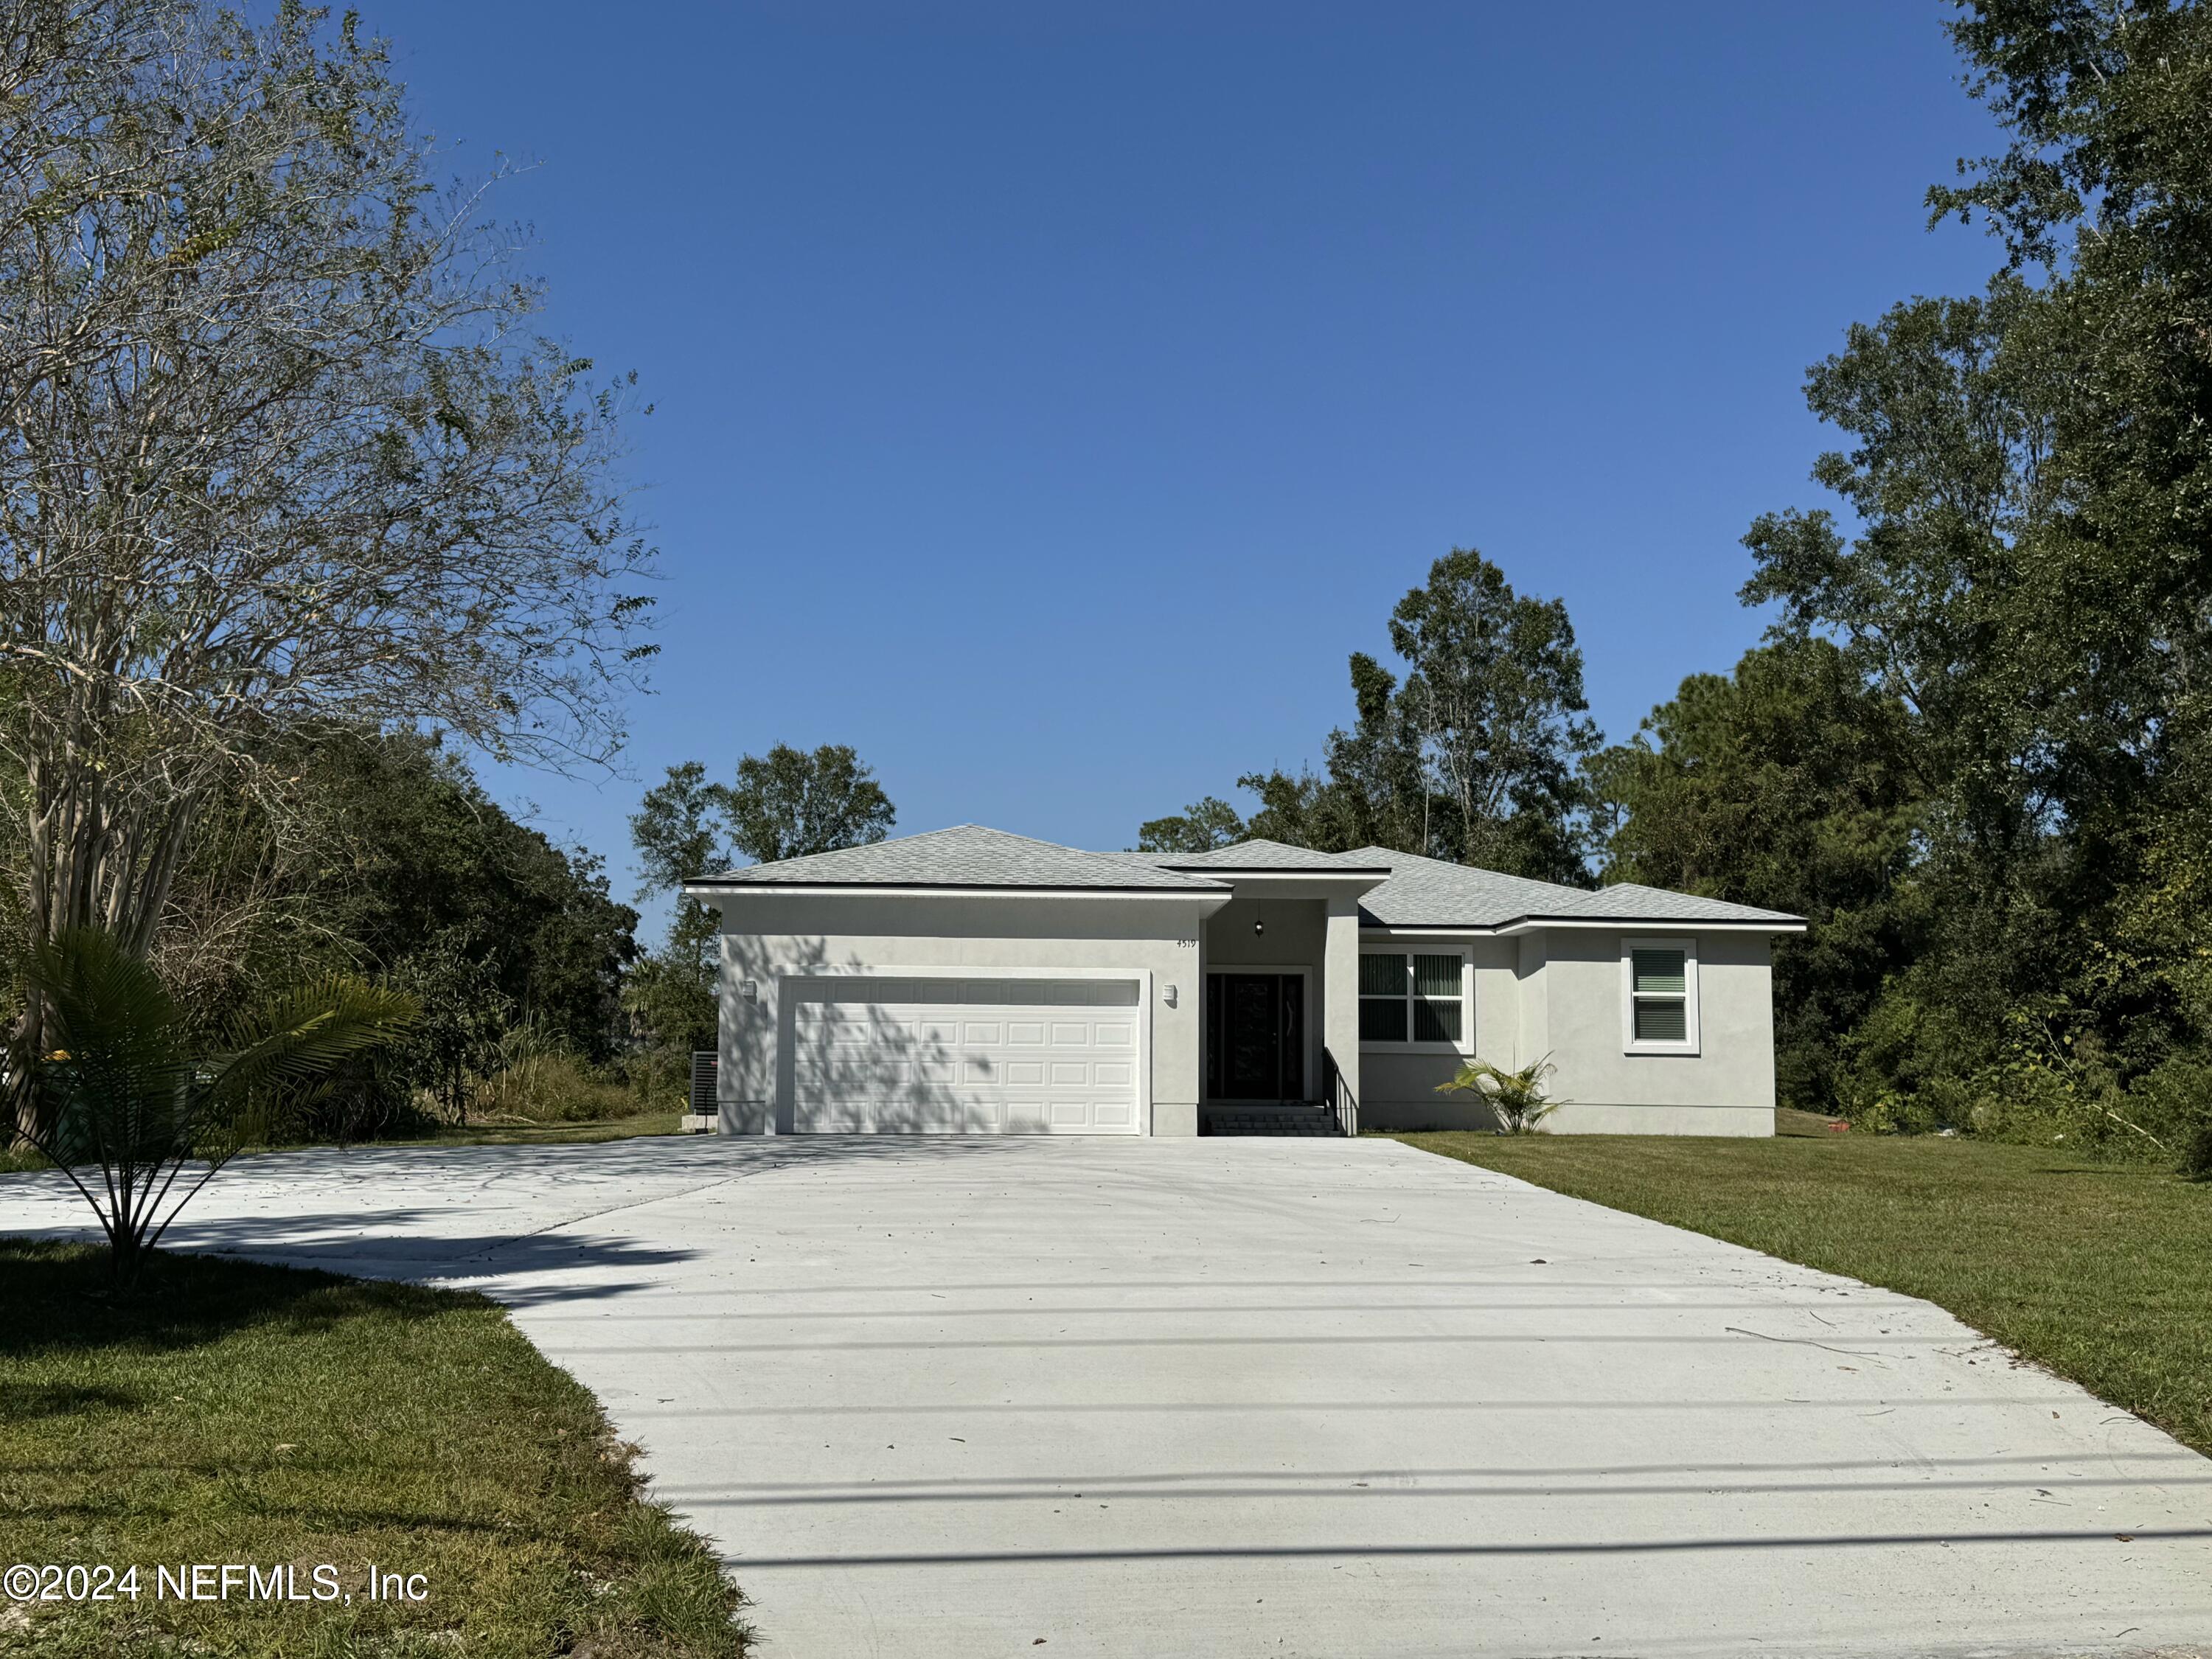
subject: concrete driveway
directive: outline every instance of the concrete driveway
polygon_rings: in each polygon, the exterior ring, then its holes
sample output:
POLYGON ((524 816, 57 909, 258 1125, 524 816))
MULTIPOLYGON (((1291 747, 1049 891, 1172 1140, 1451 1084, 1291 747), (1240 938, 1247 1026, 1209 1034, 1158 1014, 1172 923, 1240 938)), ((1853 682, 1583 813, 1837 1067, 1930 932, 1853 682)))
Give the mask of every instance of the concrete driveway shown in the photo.
MULTIPOLYGON (((539 1347, 597 1392, 669 1501, 725 1550, 772 1656, 979 1659, 1004 1655, 1910 1655, 2143 1651, 2212 1642, 2212 1461, 1996 1348, 1933 1306, 1572 1200, 1385 1141, 787 1139, 280 1155, 240 1165, 202 1195, 174 1242, 290 1263, 470 1285, 501 1298, 539 1347)), ((70 1206, 45 1178, 0 1179, 0 1230, 75 1226, 70 1206)))

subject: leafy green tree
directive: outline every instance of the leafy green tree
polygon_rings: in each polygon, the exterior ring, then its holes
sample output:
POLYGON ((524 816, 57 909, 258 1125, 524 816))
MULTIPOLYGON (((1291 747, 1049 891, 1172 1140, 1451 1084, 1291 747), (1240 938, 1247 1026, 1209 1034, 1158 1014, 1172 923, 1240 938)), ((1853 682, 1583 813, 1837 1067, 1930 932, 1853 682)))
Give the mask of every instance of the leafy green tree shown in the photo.
POLYGON ((1840 1048, 1872 1012, 1890 977, 1913 960, 1927 933, 1922 896, 1911 882, 1923 794, 1909 711, 1900 700, 1868 684, 1844 653, 1826 640, 1786 641, 1746 653, 1731 676, 1693 675, 1645 720, 1637 738, 1592 757, 1593 788, 1614 824, 1606 847, 1605 876, 1805 915, 1810 925, 1805 938, 1778 940, 1774 960, 1778 1085, 1784 1103, 1827 1112, 1844 1104, 1840 1048))
POLYGON ((1346 848, 1372 845, 1425 855, 1435 852, 1434 834, 1439 817, 1421 755, 1421 735, 1398 690, 1397 678, 1370 655, 1354 652, 1348 661, 1355 710, 1353 728, 1332 731, 1326 743, 1326 769, 1341 821, 1335 832, 1346 848))
POLYGON ((1580 655, 1562 604, 1518 598, 1495 567, 1473 551, 1456 551, 1433 564, 1428 586, 1409 592, 1390 619, 1393 643, 1410 665, 1405 683, 1370 655, 1355 652, 1348 660, 1356 721, 1327 735, 1324 772, 1273 770, 1242 775, 1237 785, 1260 802, 1248 820, 1214 796, 1141 827, 1140 850, 1199 850, 1245 836, 1336 853, 1373 845, 1553 880, 1587 882, 1586 799, 1577 763, 1596 745, 1595 727, 1584 718, 1580 655))
MULTIPOLYGON (((618 748, 623 697, 653 648, 635 638, 652 555, 629 520, 618 473, 628 383, 595 384, 591 361, 533 331, 542 290, 514 259, 520 242, 481 216, 473 191, 441 191, 380 40, 317 5, 234 8, 208 0, 86 0, 9 6, 0 33, 0 653, 10 670, 0 750, 22 785, 1 795, 25 934, 33 940, 96 923, 140 955, 161 946, 181 875, 243 793, 270 815, 314 810, 270 765, 303 730, 439 727, 483 751, 566 769, 618 748)), ((20 1115, 42 1109, 21 1086, 42 1041, 39 999, 24 1002, 4 1082, 20 1115)))
POLYGON ((1753 525, 1748 601, 1777 603, 1785 639, 1832 638, 1866 685, 1899 701, 1922 792, 1910 884, 1927 921, 1923 941, 1845 1044, 1861 1088, 1987 1115, 2023 1089, 2065 1097, 2075 1121, 2141 1133, 2111 1102, 2191 1060, 2207 1031, 2188 960, 2208 914, 2190 847, 2206 819, 2204 666, 2212 655, 2212 364, 2203 320, 2212 310, 2212 9, 2139 0, 1971 0, 1948 26, 2007 143, 1928 197, 1933 212, 1985 220, 2004 246, 2005 267, 1980 297, 1913 301, 1861 327, 1808 378, 1811 407, 1850 440, 1814 470, 1850 511, 1851 534, 1823 513, 1774 514, 1753 525))
POLYGON ((1184 812, 1146 822, 1139 828, 1137 851, 1169 854, 1200 854, 1231 845, 1246 838, 1246 827, 1231 805, 1217 797, 1207 796, 1187 807, 1184 812))
POLYGON ((679 1050, 712 1046, 715 1030, 716 922, 712 910, 679 893, 683 883, 744 860, 769 862, 882 841, 896 820, 894 805, 851 746, 826 744, 810 753, 778 743, 764 757, 743 756, 731 785, 710 782, 703 765, 692 761, 670 767, 662 782, 648 791, 629 823, 647 895, 673 892, 677 895, 665 945, 634 970, 623 999, 635 1021, 665 1047, 679 1050))
POLYGON ((716 921, 713 910, 679 891, 684 882, 736 862, 723 815, 727 791, 708 781, 703 764, 690 761, 670 767, 662 782, 647 791, 629 826, 643 880, 639 896, 674 893, 670 924, 662 948, 647 955, 632 971, 623 994, 624 1006, 636 1025, 662 1048, 680 1054, 714 1046, 717 1016, 714 996, 716 921))
MULTIPOLYGON (((350 959, 375 971, 404 975, 419 957, 425 984, 459 983, 447 957, 463 958, 490 1000, 509 1012, 500 1024, 526 1023, 542 1037, 595 1061, 611 1058, 620 1042, 619 998, 623 972, 637 954, 635 910, 611 898, 601 859, 562 847, 492 802, 460 759, 432 738, 404 734, 340 734, 315 744, 302 763, 301 787, 316 794, 326 823, 319 842, 326 858, 319 896, 329 920, 349 942, 350 959)), ((426 1023, 445 1002, 426 997, 426 1023)))
POLYGON ((744 756, 738 763, 735 784, 719 797, 727 823, 729 841, 737 852, 754 862, 767 863, 882 841, 896 820, 894 806, 872 773, 849 745, 824 744, 810 753, 778 743, 763 757, 744 756))
POLYGON ((1399 697, 1440 791, 1453 810, 1458 858, 1481 867, 1556 882, 1587 881, 1586 853, 1577 818, 1583 804, 1578 767, 1600 743, 1595 726, 1585 717, 1581 655, 1563 602, 1517 596, 1497 566, 1473 550, 1457 550, 1434 562, 1426 585, 1409 591, 1391 614, 1393 647, 1409 669, 1399 697))
POLYGON ((589 361, 532 333, 541 289, 514 261, 519 243, 482 219, 471 197, 441 191, 380 40, 319 7, 281 4, 260 20, 207 0, 88 0, 8 9, 0 243, 0 644, 23 697, 0 739, 27 784, 15 798, 26 908, 42 937, 100 918, 134 951, 154 945, 201 818, 228 792, 259 787, 273 808, 291 803, 266 769, 273 734, 327 723, 388 729, 431 720, 483 749, 562 766, 618 745, 620 698, 650 649, 631 636, 647 598, 624 591, 650 564, 614 479, 623 389, 591 386, 589 361))

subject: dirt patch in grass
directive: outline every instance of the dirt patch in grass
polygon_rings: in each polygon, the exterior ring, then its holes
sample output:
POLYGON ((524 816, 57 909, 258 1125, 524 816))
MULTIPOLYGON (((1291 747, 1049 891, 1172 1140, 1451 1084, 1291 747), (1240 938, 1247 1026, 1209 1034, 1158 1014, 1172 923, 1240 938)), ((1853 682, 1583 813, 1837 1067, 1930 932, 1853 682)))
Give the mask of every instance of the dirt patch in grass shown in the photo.
POLYGON ((0 1241, 0 1562, 138 1567, 137 1600, 42 1602, 0 1626, 0 1655, 92 1659, 94 1656, 591 1656, 592 1659, 738 1659, 746 1650, 738 1595, 705 1544, 643 1498, 629 1449, 616 1443, 592 1395, 537 1352, 497 1306, 481 1297, 204 1258, 160 1257, 131 1297, 106 1296, 104 1257, 83 1247, 0 1241), (248 1598, 196 1601, 158 1597, 156 1568, 227 1564, 292 1570, 283 1581, 307 1601, 248 1598), (423 1599, 368 1599, 369 1565, 420 1578, 423 1599), (326 1564, 347 1600, 313 1599, 326 1564))

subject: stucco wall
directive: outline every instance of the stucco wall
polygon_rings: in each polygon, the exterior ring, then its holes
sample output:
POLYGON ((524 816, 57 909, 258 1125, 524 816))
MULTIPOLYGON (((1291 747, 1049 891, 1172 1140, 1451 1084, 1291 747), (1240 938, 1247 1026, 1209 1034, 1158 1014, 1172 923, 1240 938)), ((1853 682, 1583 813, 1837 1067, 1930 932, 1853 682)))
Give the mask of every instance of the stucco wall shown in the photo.
POLYGON ((1207 918, 1206 937, 1206 967, 1228 969, 1240 966, 1304 967, 1317 974, 1322 969, 1326 940, 1325 903, 1313 897, 1249 896, 1241 892, 1207 918), (1255 933, 1255 921, 1262 922, 1265 932, 1255 933))
MULTIPOLYGON (((1069 900, 1025 896, 738 895, 724 900, 720 1094, 726 1128, 753 1133, 790 1126, 792 1084, 778 1044, 781 979, 865 970, 884 974, 930 969, 1042 970, 1074 976, 1149 974, 1146 1014, 1152 1133, 1196 1133, 1206 967, 1306 965, 1316 969, 1309 1025, 1348 1042, 1354 1007, 1328 1008, 1323 984, 1328 906, 1306 896, 1069 900), (750 1002, 737 989, 748 978, 759 988, 750 1002)), ((1773 1097, 1770 941, 1763 935, 1698 933, 1699 1051, 1693 1055, 1624 1053, 1620 932, 1553 929, 1508 939, 1428 935, 1390 943, 1407 951, 1453 949, 1468 956, 1473 988, 1472 1039, 1462 1049, 1511 1068, 1549 1054, 1556 1067, 1551 1091, 1565 1103, 1545 1124, 1559 1133, 1771 1133, 1773 1097)), ((1457 1069, 1459 1053, 1358 1046, 1361 1122, 1365 1127, 1492 1127, 1491 1115, 1477 1099, 1435 1092, 1457 1069)))
MULTIPOLYGON (((1686 935, 1679 927, 1624 932, 1549 929, 1505 940, 1476 939, 1468 945, 1475 962, 1477 1053, 1511 1069, 1549 1054, 1557 1069, 1549 1081, 1553 1096, 1565 1103, 1544 1121, 1550 1132, 1761 1135, 1771 1133, 1774 1098, 1770 940, 1764 935, 1698 933, 1699 1043, 1697 1054, 1626 1054, 1622 1027, 1622 938, 1686 935)), ((1369 1048, 1364 1054, 1363 1127, 1494 1127, 1489 1109, 1473 1098, 1432 1092, 1454 1068, 1451 1057, 1396 1054, 1369 1048)))
POLYGON ((1624 1053, 1621 947, 1623 937, 1680 936, 1680 931, 1654 928, 1632 934, 1557 930, 1550 933, 1547 957, 1548 1047, 1559 1068, 1552 1089, 1564 1104, 1549 1121, 1559 1132, 1649 1132, 1704 1133, 1771 1133, 1774 1093, 1770 941, 1765 935, 1697 934, 1699 1043, 1696 1055, 1624 1053))
POLYGON ((1510 1066, 1517 1050, 1520 1000, 1516 982, 1517 941, 1491 937, 1425 935, 1387 940, 1371 934, 1362 940, 1363 951, 1384 949, 1404 953, 1456 951, 1468 959, 1473 998, 1472 1038, 1453 1053, 1361 1045, 1360 1119, 1364 1127, 1492 1127, 1488 1110, 1468 1097, 1437 1093, 1437 1087, 1455 1075, 1463 1057, 1476 1054, 1510 1066))
POLYGON ((1016 896, 836 895, 816 896, 744 894, 722 901, 719 1095, 726 1133, 763 1133, 790 1127, 792 1084, 779 1044, 781 979, 866 970, 879 972, 933 969, 1053 970, 1073 976, 1143 972, 1152 975, 1146 1015, 1151 1059, 1152 1133, 1195 1133, 1203 999, 1196 943, 1202 917, 1218 898, 1052 899, 1016 896), (746 979, 758 988, 752 1001, 738 993, 746 979), (1177 988, 1176 1006, 1165 1006, 1170 985, 1177 988))

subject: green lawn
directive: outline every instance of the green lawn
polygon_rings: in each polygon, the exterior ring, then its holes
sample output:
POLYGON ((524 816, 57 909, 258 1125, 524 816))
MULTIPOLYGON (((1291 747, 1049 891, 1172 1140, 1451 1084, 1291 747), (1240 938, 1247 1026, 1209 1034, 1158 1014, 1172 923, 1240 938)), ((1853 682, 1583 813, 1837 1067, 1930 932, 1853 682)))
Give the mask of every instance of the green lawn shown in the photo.
POLYGON ((2087 1163, 2039 1149, 1959 1139, 1815 1134, 1759 1139, 1434 1133, 1400 1135, 1407 1144, 1507 1173, 1545 1187, 1929 1300, 2016 1351, 2212 1455, 2212 1183, 2189 1183, 2162 1170, 2087 1163))
POLYGON ((95 1605, 0 1606, 0 1654, 71 1659, 112 1656, 592 1656, 593 1659, 736 1659, 746 1646, 735 1617, 741 1601, 702 1542, 641 1499, 630 1462, 589 1393, 539 1355, 491 1302, 468 1295, 195 1257, 159 1257, 139 1293, 106 1300, 103 1257, 81 1247, 0 1241, 0 1567, 21 1563, 137 1565, 141 1596, 95 1605), (156 1601, 155 1567, 195 1563, 293 1565, 300 1595, 312 1594, 315 1565, 332 1564, 351 1602, 230 1601, 156 1601), (422 1601, 368 1601, 362 1575, 368 1564, 423 1577, 422 1601))

